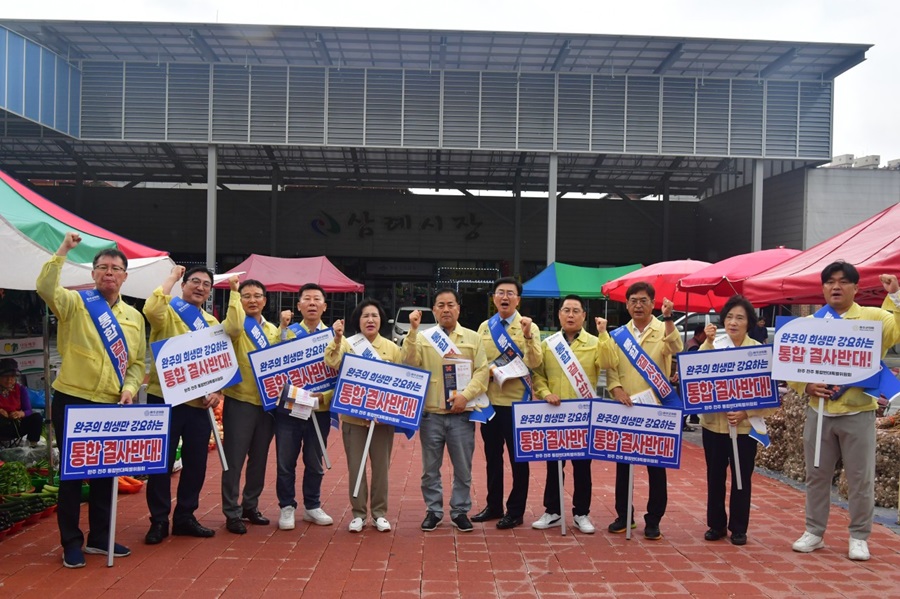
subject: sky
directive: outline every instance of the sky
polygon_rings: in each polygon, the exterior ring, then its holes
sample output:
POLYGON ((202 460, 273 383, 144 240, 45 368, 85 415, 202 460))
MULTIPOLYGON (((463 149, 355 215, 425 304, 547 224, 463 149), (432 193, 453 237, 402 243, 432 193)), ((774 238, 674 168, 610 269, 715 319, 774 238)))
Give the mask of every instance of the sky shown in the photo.
POLYGON ((837 78, 835 89, 833 154, 880 155, 882 167, 888 160, 900 159, 900 118, 896 107, 900 96, 900 36, 896 25, 900 20, 900 2, 884 0, 758 0, 749 3, 730 0, 667 0, 614 1, 456 0, 439 3, 427 0, 329 0, 111 0, 39 0, 34 3, 5 0, 0 8, 0 18, 260 24, 470 30, 705 37, 872 44, 867 60, 837 78))

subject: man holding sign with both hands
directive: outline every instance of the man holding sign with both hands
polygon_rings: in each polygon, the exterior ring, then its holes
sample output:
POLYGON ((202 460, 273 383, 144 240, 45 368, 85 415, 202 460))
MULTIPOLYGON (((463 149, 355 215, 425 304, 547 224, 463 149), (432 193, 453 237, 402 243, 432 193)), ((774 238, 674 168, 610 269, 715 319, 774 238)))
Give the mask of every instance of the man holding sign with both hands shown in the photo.
MULTIPOLYGON (((875 422, 876 398, 864 392, 862 387, 836 386, 831 384, 792 382, 789 386, 810 398, 803 435, 806 470, 806 531, 792 546, 794 551, 808 553, 824 547, 823 538, 828 520, 833 476, 838 459, 842 460, 849 488, 850 534, 848 556, 851 560, 865 561, 870 558, 867 541, 871 531, 874 514, 874 484, 876 443, 875 422), (820 404, 824 408, 821 434, 820 467, 814 467, 817 438, 818 411, 820 404)), ((887 295, 881 308, 859 306, 855 301, 860 275, 854 265, 838 260, 822 270, 821 277, 826 307, 814 317, 878 321, 882 323, 881 357, 900 340, 900 286, 896 275, 881 274, 879 278, 887 295)))
MULTIPOLYGON (((144 318, 138 311, 123 301, 119 291, 127 278, 127 257, 117 249, 103 249, 94 257, 92 275, 95 289, 80 291, 67 290, 60 285, 61 270, 69 252, 79 245, 81 238, 77 233, 68 232, 56 253, 43 267, 36 283, 36 291, 59 320, 58 349, 62 359, 61 369, 53 385, 52 419, 58 448, 65 448, 65 407, 99 404, 131 404, 144 378, 146 343, 144 318)), ((63 550, 63 565, 68 568, 85 567, 84 553, 108 555, 113 478, 90 478, 89 518, 90 529, 84 549, 84 535, 79 527, 81 492, 81 480, 61 480, 59 487, 57 518, 63 550)), ((115 557, 130 556, 129 548, 116 543, 112 549, 115 557)))
MULTIPOLYGON (((145 537, 145 544, 159 544, 169 533, 169 513, 171 509, 171 475, 179 440, 182 444, 181 456, 183 467, 178 483, 177 502, 173 517, 172 534, 199 537, 213 537, 215 531, 200 524, 194 516, 206 474, 208 447, 212 425, 206 409, 218 406, 222 398, 220 390, 173 407, 170 416, 170 436, 167 474, 150 475, 147 486, 147 497, 151 526, 145 537)), ((198 266, 186 271, 184 266, 176 265, 161 286, 155 289, 144 305, 144 313, 151 327, 150 343, 218 324, 217 319, 202 308, 212 291, 213 275, 206 267, 198 266), (173 287, 180 279, 182 288, 181 297, 171 295, 173 287)), ((165 404, 159 374, 155 365, 151 370, 147 391, 148 404, 165 404)))

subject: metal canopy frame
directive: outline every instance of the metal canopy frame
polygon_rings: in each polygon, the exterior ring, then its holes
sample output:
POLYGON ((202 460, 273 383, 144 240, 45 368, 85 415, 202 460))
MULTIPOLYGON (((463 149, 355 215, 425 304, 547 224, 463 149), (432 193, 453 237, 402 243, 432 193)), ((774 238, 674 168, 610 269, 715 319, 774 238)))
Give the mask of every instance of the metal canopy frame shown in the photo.
MULTIPOLYGON (((759 82, 770 76, 785 81, 830 83, 836 76, 864 60, 870 45, 640 36, 244 25, 30 20, 0 19, 0 25, 44 46, 76 65, 97 62, 127 62, 269 66, 398 69, 578 74, 746 79, 759 82)), ((218 184, 273 184, 317 187, 456 188, 546 191, 550 153, 534 151, 313 146, 217 143, 218 184)), ((209 142, 183 143, 140 141, 77 140, 0 109, 0 167, 21 179, 58 179, 120 181, 131 187, 143 182, 207 183, 209 142)), ((558 163, 559 193, 599 191, 626 197, 653 194, 702 195, 720 174, 737 174, 739 161, 728 156, 695 156, 560 152, 558 163)), ((823 162, 798 161, 798 166, 823 162)))

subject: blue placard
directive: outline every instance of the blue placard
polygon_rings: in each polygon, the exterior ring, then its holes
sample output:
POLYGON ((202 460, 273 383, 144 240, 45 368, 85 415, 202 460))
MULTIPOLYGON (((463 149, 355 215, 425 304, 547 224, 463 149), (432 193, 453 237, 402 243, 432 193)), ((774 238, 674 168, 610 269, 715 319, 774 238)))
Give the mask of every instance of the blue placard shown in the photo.
POLYGON ((559 406, 554 406, 544 401, 524 402, 516 402, 512 404, 516 461, 540 461, 578 459, 588 458, 587 451, 591 400, 582 399, 562 400, 559 406))
POLYGON ((595 459, 641 465, 674 468, 680 468, 682 417, 682 410, 656 405, 640 405, 626 406, 621 403, 594 399, 592 403, 588 450, 588 456, 595 459))
POLYGON ((61 480, 78 480, 88 478, 103 478, 124 475, 166 474, 169 438, 170 405, 100 405, 90 406, 66 406, 65 417, 65 444, 62 449, 60 475, 61 480))
POLYGON ((343 358, 330 410, 335 413, 361 418, 412 430, 418 430, 430 378, 430 372, 409 366, 371 359, 347 353, 343 358))
POLYGON ((679 382, 685 413, 711 413, 775 407, 780 405, 777 388, 771 376, 773 354, 771 345, 756 345, 707 351, 683 352, 677 355, 679 382))
POLYGON ((337 378, 337 371, 328 366, 324 362, 325 349, 334 336, 331 328, 313 332, 306 336, 251 352, 248 356, 258 388, 264 410, 271 410, 276 407, 283 388, 288 383, 314 393, 327 391, 334 388, 337 378))

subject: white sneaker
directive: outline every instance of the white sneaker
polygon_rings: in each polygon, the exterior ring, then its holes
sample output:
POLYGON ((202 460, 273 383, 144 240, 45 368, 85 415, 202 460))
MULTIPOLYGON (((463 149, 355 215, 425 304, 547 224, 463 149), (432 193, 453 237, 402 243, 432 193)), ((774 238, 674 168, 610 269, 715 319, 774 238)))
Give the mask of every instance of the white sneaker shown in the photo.
POLYGON ((591 534, 595 533, 595 527, 591 521, 588 515, 580 515, 574 517, 575 526, 584 534, 591 534))
POLYGON ((378 531, 383 532, 387 532, 391 530, 391 524, 385 517, 380 517, 375 520, 375 525, 378 531))
POLYGON ((867 545, 867 541, 858 539, 850 538, 848 555, 849 559, 859 561, 866 561, 870 559, 870 554, 867 545))
POLYGON ((365 522, 363 518, 356 517, 351 520, 348 528, 350 532, 355 533, 361 532, 365 526, 365 522))
POLYGON ((295 527, 295 508, 292 506, 286 506, 281 509, 278 524, 279 530, 293 530, 295 527))
POLYGON ((813 534, 809 532, 804 532, 803 534, 792 546, 793 552, 810 553, 814 551, 825 547, 822 537, 813 534))
POLYGON ((556 514, 544 513, 539 520, 532 523, 532 528, 542 530, 557 526, 561 526, 562 522, 560 515, 556 514))
POLYGON ((330 525, 333 523, 333 519, 325 512, 320 508, 313 509, 305 509, 304 511, 303 520, 311 522, 317 525, 324 526, 330 525))

